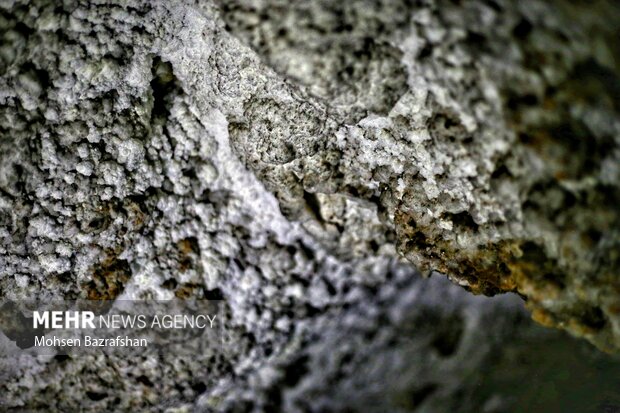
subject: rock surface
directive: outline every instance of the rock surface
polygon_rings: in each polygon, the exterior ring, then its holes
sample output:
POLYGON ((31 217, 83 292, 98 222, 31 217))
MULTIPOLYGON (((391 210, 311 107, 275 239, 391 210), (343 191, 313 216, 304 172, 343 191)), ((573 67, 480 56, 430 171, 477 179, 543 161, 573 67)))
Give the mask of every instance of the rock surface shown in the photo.
POLYGON ((240 411, 342 411, 354 396, 363 412, 372 410, 371 395, 389 391, 394 411, 410 411, 421 405, 432 411, 472 411, 504 403, 471 397, 476 381, 466 381, 518 336, 537 329, 526 322, 514 299, 485 300, 435 280, 420 280, 414 267, 426 274, 436 270, 474 293, 519 292, 539 323, 561 327, 611 352, 620 349, 620 115, 620 47, 617 41, 620 10, 613 2, 479 1, 305 1, 137 2, 66 1, 59 5, 38 1, 5 1, 0 7, 0 296, 7 299, 40 298, 140 299, 198 296, 225 300, 232 343, 196 360, 90 358, 7 361, 2 403, 26 411, 96 411, 174 408, 240 411))

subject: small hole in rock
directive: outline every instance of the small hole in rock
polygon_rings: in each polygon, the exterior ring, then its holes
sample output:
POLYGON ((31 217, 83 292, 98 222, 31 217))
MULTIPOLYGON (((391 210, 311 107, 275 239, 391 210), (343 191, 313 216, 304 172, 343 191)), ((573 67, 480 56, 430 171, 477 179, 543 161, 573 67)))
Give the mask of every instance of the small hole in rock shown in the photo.
POLYGON ((95 392, 91 391, 87 391, 86 394, 88 398, 94 401, 100 401, 104 399, 108 396, 106 393, 95 392))

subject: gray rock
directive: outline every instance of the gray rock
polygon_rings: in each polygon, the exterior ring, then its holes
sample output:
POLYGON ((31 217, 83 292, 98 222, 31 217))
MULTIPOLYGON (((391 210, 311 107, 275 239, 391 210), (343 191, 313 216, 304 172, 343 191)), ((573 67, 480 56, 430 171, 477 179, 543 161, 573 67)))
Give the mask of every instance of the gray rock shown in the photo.
MULTIPOLYGON (((620 160, 618 6, 604 0, 591 7, 539 1, 420 1, 287 2, 273 0, 205 2, 84 2, 9 1, 0 5, 0 295, 6 299, 127 299, 189 297, 224 298, 230 343, 192 360, 175 357, 128 359, 103 355, 71 358, 4 360, 1 404, 16 411, 346 411, 504 411, 514 405, 513 388, 478 390, 483 375, 500 375, 504 369, 523 372, 517 358, 531 356, 532 346, 580 350, 558 352, 585 371, 600 357, 554 332, 544 332, 527 321, 515 296, 490 299, 475 297, 437 278, 421 279, 415 268, 427 276, 435 270, 475 293, 516 292, 525 297, 536 321, 565 329, 609 351, 620 348, 618 269, 620 160)), ((617 378, 592 382, 611 389, 617 378)), ((610 378, 619 365, 605 361, 610 378)))

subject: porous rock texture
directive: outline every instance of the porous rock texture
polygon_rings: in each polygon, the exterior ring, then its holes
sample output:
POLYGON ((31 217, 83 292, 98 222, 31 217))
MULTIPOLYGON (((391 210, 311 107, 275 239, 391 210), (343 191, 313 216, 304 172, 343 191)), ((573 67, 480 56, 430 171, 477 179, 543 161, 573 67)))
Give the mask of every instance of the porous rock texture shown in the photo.
POLYGON ((472 398, 476 375, 497 349, 531 329, 514 300, 483 300, 435 279, 421 280, 417 273, 440 273, 476 294, 519 293, 539 323, 563 328, 610 352, 620 349, 620 79, 619 6, 612 1, 585 2, 477 0, 293 1, 8 1, 0 3, 0 296, 6 299, 121 299, 202 297, 224 300, 229 343, 191 360, 168 357, 125 360, 109 356, 4 361, 1 402, 17 411, 166 411, 341 411, 351 409, 386 411, 386 406, 373 406, 372 395, 382 393, 392 404, 388 411, 410 411, 422 405, 428 411, 499 411, 501 400, 472 398))

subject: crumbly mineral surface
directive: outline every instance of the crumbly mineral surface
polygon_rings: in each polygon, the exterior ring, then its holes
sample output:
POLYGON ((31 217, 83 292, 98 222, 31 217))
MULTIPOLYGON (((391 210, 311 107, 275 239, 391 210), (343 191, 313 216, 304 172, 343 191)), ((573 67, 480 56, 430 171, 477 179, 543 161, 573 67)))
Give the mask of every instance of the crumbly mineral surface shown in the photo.
POLYGON ((393 411, 409 411, 423 404, 428 411, 491 411, 502 400, 470 397, 485 364, 514 338, 532 330, 513 299, 483 300, 437 279, 423 280, 418 274, 442 273, 469 291, 490 295, 508 291, 522 295, 536 322, 565 329, 607 351, 620 350, 620 86, 620 7, 614 2, 393 0, 313 1, 8 1, 0 2, 0 296, 5 299, 123 299, 197 297, 224 299, 232 346, 221 346, 193 360, 89 358, 5 361, 0 401, 16 411, 123 411, 133 408, 157 411, 339 411, 355 402, 361 411, 385 411, 372 403, 373 395, 389 393, 393 411))

